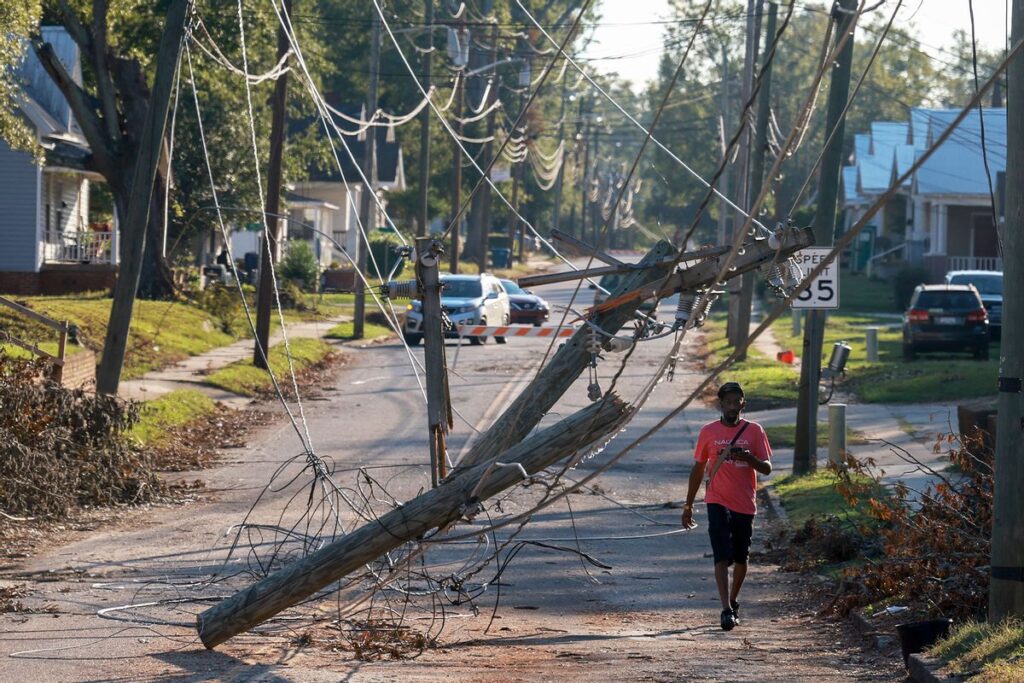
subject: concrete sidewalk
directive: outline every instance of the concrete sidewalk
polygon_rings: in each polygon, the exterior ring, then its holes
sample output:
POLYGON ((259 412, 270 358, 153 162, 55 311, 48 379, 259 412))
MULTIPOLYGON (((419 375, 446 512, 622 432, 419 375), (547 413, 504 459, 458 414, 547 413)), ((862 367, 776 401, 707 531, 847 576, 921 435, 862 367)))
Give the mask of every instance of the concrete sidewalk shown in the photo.
MULTIPOLYGON (((234 362, 252 358, 255 342, 251 339, 244 339, 186 359, 166 368, 150 372, 137 379, 120 382, 118 394, 122 398, 142 401, 153 399, 175 390, 187 388, 198 390, 213 399, 235 408, 244 407, 253 400, 204 383, 205 376, 234 362)), ((287 326, 288 340, 304 338, 322 338, 333 326, 352 319, 349 315, 334 318, 296 323, 287 326)), ((279 327, 270 336, 269 343, 271 347, 283 341, 284 335, 279 327)))

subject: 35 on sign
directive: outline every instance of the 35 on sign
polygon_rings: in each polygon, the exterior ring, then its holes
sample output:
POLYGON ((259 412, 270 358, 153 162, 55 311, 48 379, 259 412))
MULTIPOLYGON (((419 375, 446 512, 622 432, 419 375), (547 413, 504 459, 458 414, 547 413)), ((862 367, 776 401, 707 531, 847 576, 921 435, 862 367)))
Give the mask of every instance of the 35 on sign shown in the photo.
MULTIPOLYGON (((792 303, 792 307, 798 309, 839 309, 839 280, 838 259, 833 259, 810 284, 808 288, 802 291, 792 303)), ((816 247, 802 250, 793 256, 805 274, 818 266, 825 260, 831 249, 827 248, 816 247)))

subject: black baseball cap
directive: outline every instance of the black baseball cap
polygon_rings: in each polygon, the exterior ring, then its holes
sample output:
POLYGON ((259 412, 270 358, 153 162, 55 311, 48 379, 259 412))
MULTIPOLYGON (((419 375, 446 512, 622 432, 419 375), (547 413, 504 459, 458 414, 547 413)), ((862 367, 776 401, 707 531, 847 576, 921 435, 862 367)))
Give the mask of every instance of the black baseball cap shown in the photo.
POLYGON ((717 395, 719 399, 730 393, 737 393, 742 397, 744 397, 744 393, 740 384, 736 382, 728 382, 721 385, 718 390, 717 395))

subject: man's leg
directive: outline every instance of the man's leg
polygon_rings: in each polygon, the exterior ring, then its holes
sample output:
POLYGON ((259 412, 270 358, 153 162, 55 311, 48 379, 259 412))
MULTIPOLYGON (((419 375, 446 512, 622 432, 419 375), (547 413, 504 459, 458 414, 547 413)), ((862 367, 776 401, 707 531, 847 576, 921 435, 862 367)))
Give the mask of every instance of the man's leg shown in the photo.
POLYGON ((727 609, 731 609, 729 601, 729 584, 728 561, 716 562, 714 566, 716 582, 723 610, 727 609))
POLYGON ((747 563, 736 562, 733 568, 732 585, 730 595, 730 604, 738 602, 738 597, 747 572, 747 563))

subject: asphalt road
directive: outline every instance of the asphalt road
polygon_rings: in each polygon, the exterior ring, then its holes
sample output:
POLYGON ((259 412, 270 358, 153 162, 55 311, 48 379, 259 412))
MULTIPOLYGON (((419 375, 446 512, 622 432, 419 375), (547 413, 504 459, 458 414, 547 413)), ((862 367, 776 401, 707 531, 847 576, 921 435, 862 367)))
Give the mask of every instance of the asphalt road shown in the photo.
MULTIPOLYGON (((70 531, 65 543, 44 549, 0 575, 0 585, 23 585, 33 593, 22 600, 29 613, 0 614, 0 681, 253 680, 787 680, 896 680, 890 661, 862 651, 840 626, 815 620, 803 579, 754 563, 743 601, 744 624, 729 634, 720 631, 704 522, 695 532, 679 531, 679 508, 666 506, 682 499, 696 432, 714 413, 698 405, 684 413, 596 481, 597 485, 535 514, 525 529, 510 527, 453 543, 432 545, 391 587, 359 606, 358 620, 401 617, 412 630, 437 636, 439 647, 399 661, 354 660, 338 610, 368 595, 365 581, 300 607, 208 653, 195 638, 194 615, 330 533, 351 530, 429 486, 425 403, 405 348, 396 341, 349 350, 350 363, 302 405, 314 449, 334 471, 335 490, 313 485, 296 431, 285 419, 255 435, 247 448, 225 452, 222 466, 182 478, 204 478, 207 488, 187 504, 124 511, 92 531, 70 531), (415 571, 426 565, 430 578, 459 577, 475 600, 460 599, 457 590, 427 598, 402 592, 429 592, 431 585, 415 571), (516 532, 515 542, 477 572, 481 561, 516 532), (240 536, 233 525, 249 524, 240 536)), ((449 445, 454 460, 477 431, 485 429, 532 376, 551 342, 527 338, 475 346, 448 342, 452 402, 459 414, 449 445)), ((696 350, 696 338, 687 341, 673 381, 662 383, 628 428, 603 452, 586 457, 565 479, 580 479, 672 410, 699 382, 699 370, 685 359, 696 350)), ((617 381, 618 394, 630 402, 640 393, 672 343, 667 339, 642 344, 617 381)), ((488 520, 527 511, 544 491, 538 484, 517 487, 469 524, 456 525, 450 536, 485 527, 488 520)), ((586 374, 565 394, 543 423, 548 424, 588 404, 586 374)), ((555 285, 535 290, 557 306, 569 305, 573 285, 555 285)), ((621 354, 608 354, 597 370, 602 389, 619 369, 621 354)), ((588 306, 594 293, 583 288, 579 299, 588 306)), ((422 361, 422 347, 411 352, 422 361)))

